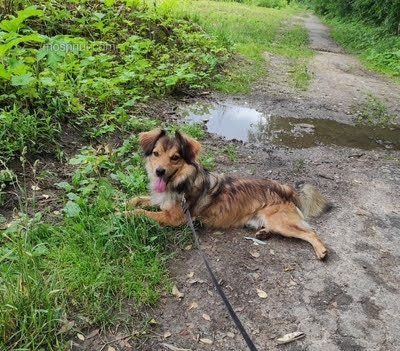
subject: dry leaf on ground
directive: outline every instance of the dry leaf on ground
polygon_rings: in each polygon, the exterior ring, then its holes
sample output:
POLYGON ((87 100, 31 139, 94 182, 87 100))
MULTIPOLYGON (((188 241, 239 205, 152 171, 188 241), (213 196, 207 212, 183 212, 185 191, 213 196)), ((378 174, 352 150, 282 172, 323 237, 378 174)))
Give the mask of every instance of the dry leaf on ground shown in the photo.
POLYGON ((196 302, 192 302, 188 309, 189 310, 193 309, 198 307, 198 304, 196 302))
POLYGON ((266 292, 260 289, 257 289, 257 293, 260 298, 267 298, 268 296, 266 292))
POLYGON ((186 349, 177 347, 171 344, 163 343, 160 344, 160 345, 165 347, 172 351, 193 351, 190 349, 186 349))
POLYGON ((203 318, 204 319, 208 321, 211 321, 211 317, 207 314, 204 313, 202 316, 203 318))
POLYGON ((278 344, 286 344, 300 339, 304 337, 305 337, 305 333, 301 332, 295 332, 284 335, 280 338, 277 339, 278 344))
POLYGON ((210 345, 213 344, 213 341, 207 338, 200 338, 199 340, 201 343, 210 345))
POLYGON ((176 286, 175 284, 172 288, 172 295, 173 295, 179 298, 183 298, 184 297, 184 293, 180 292, 176 286))

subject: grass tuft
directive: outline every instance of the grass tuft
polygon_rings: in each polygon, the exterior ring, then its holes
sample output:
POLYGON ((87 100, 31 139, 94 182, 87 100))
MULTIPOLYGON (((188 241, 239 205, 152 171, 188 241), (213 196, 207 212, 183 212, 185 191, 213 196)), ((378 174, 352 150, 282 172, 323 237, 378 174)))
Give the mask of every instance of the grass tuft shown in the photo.
POLYGON ((366 100, 362 103, 354 106, 353 108, 355 115, 356 120, 360 123, 362 123, 384 127, 394 123, 396 117, 391 113, 390 113, 386 105, 378 98, 372 94, 368 94, 366 100))

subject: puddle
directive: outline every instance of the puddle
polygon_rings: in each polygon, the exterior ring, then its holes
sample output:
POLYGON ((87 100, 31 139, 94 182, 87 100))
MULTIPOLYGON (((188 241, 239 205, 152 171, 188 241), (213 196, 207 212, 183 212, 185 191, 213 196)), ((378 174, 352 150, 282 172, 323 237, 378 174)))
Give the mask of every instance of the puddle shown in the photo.
POLYGON ((370 150, 375 149, 393 149, 400 150, 400 127, 396 126, 392 128, 380 128, 369 126, 349 125, 332 120, 308 118, 289 118, 267 115, 247 107, 231 104, 196 104, 188 107, 182 107, 178 112, 184 117, 194 122, 201 122, 205 123, 209 132, 223 136, 229 140, 238 140, 255 143, 266 143, 297 148, 306 148, 321 145, 332 145, 370 150))

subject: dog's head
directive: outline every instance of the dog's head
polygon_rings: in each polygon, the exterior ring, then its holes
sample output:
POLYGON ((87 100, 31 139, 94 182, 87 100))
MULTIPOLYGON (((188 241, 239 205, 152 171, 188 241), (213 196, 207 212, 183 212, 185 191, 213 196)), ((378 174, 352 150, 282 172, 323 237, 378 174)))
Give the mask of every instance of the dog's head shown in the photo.
POLYGON ((200 143, 186 134, 177 131, 174 136, 168 136, 164 130, 160 129, 155 129, 148 132, 139 133, 139 142, 147 159, 146 168, 154 191, 161 193, 165 191, 169 183, 175 183, 184 178, 191 170, 193 164, 197 162, 197 158, 201 148, 200 143))

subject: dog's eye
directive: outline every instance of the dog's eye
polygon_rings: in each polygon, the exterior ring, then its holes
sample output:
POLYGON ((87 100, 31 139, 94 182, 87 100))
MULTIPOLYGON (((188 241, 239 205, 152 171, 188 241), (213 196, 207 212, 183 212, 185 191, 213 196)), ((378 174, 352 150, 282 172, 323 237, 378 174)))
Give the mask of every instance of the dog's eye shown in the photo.
POLYGON ((171 156, 171 158, 172 161, 176 161, 180 158, 179 157, 178 155, 175 155, 171 156))
POLYGON ((154 151, 153 154, 155 157, 158 157, 159 155, 160 154, 156 151, 154 151))

